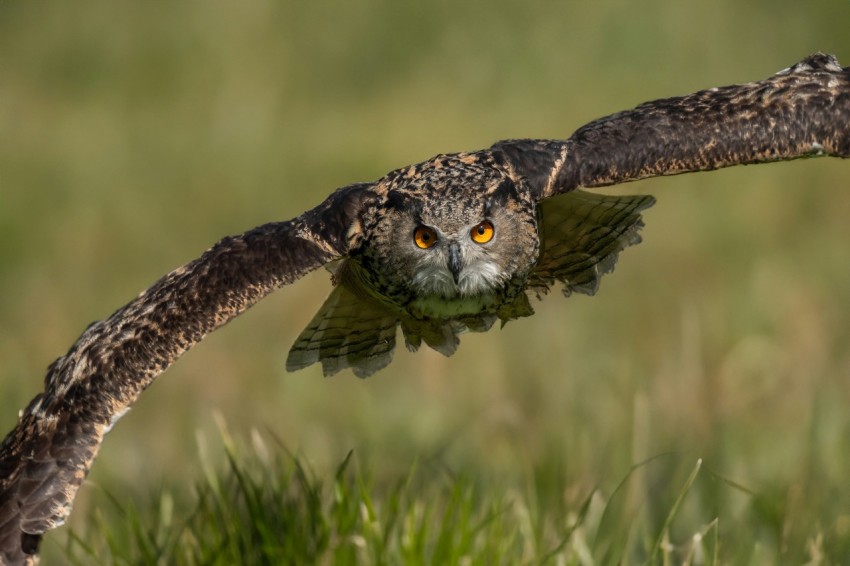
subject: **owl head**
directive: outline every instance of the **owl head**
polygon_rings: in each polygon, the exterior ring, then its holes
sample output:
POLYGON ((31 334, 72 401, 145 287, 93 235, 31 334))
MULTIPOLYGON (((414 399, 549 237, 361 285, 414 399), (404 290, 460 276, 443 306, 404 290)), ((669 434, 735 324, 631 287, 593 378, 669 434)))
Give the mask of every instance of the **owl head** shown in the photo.
POLYGON ((494 166, 473 162, 462 162, 463 156, 443 156, 388 177, 385 207, 376 225, 365 262, 369 262, 367 272, 379 275, 375 286, 392 299, 411 301, 423 300, 475 302, 500 293, 511 280, 522 279, 534 265, 538 251, 537 225, 535 204, 522 197, 528 192, 517 190, 516 182, 494 166))

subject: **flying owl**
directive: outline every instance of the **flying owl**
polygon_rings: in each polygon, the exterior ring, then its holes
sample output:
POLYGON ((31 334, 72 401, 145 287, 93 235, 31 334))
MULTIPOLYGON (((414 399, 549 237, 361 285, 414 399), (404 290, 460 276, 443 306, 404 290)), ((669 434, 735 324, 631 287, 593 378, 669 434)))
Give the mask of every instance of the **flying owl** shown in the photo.
POLYGON ((350 367, 357 376, 366 377, 390 363, 400 329, 405 345, 413 351, 424 344, 448 356, 456 350, 460 332, 476 332, 534 313, 529 298, 561 285, 565 293, 595 293, 602 275, 612 270, 621 250, 640 241, 641 212, 654 203, 650 196, 606 196, 580 190, 658 176, 812 156, 850 157, 850 68, 842 69, 834 57, 817 53, 765 80, 655 101, 588 123, 566 140, 507 140, 480 151, 443 155, 391 172, 374 182, 354 184, 337 190, 317 207, 292 220, 268 224, 220 241, 198 258, 168 274, 108 318, 90 325, 68 352, 49 367, 43 392, 32 400, 0 447, 0 564, 34 563, 42 534, 63 523, 105 435, 151 382, 190 347, 273 291, 324 265, 331 270, 334 290, 293 345, 285 365, 291 371, 320 362, 326 376, 350 367))

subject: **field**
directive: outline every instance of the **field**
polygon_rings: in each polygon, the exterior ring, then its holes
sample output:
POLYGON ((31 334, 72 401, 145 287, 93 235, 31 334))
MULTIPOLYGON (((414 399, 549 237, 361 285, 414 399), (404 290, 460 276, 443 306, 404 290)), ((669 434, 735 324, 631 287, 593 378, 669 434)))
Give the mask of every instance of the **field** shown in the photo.
MULTIPOLYGON (((218 560, 389 563, 836 563, 850 563, 850 186, 850 162, 814 159, 644 181, 605 191, 655 194, 640 246, 626 251, 595 297, 548 295, 533 316, 483 334, 465 335, 456 356, 399 351, 389 368, 364 382, 347 372, 326 380, 316 366, 290 375, 283 368, 286 351, 330 290, 327 272, 318 272, 280 291, 196 347, 153 385, 108 437, 68 524, 43 542, 44 564, 93 561, 86 547, 103 563, 194 562, 218 560)), ((748 3, 604 2, 332 3, 304 3, 0 3, 0 431, 12 429, 18 412, 40 388, 45 369, 94 320, 103 318, 169 270, 195 257, 222 236, 302 213, 336 188, 442 152, 481 148, 506 137, 565 137, 587 121, 651 99, 765 77, 817 50, 833 53, 850 66, 850 3, 759 0, 748 3)))

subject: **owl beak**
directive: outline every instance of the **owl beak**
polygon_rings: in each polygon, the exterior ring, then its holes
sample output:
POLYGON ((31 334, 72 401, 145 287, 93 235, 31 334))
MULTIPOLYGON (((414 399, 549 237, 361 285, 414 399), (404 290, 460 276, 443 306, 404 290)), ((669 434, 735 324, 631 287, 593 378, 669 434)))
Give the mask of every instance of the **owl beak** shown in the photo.
POLYGON ((463 267, 461 250, 459 244, 452 240, 448 245, 448 267, 453 277, 455 284, 457 285, 459 281, 459 277, 463 267))

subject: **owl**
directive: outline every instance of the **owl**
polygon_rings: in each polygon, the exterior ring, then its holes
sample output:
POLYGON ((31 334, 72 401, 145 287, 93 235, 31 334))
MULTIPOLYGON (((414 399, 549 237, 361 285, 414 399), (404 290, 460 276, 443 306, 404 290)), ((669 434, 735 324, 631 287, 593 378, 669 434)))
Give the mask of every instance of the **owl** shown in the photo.
POLYGON ((409 350, 424 345, 451 356, 463 331, 479 332, 534 313, 529 298, 559 285, 565 293, 595 293, 602 275, 612 270, 621 250, 640 241, 641 212, 654 203, 650 196, 606 196, 582 190, 658 176, 822 155, 850 157, 850 68, 842 69, 834 57, 817 53, 765 80, 655 101, 588 123, 564 140, 506 140, 480 151, 443 155, 393 171, 375 181, 342 187, 313 209, 289 221, 270 223, 220 241, 198 258, 169 273, 108 318, 90 325, 68 352, 49 366, 43 389, 21 413, 18 423, 0 444, 0 565, 34 563, 42 534, 63 523, 106 434, 152 381, 198 341, 273 291, 324 265, 329 267, 335 287, 293 346, 286 362, 291 371, 320 362, 326 376, 347 368, 364 378, 390 363, 399 331, 409 350))
POLYGON ((527 293, 543 294, 556 282, 562 283, 566 295, 574 291, 594 294, 601 275, 612 269, 620 250, 639 241, 640 212, 655 201, 650 196, 604 196, 576 190, 556 198, 540 201, 535 187, 513 169, 509 154, 498 148, 479 152, 445 155, 390 173, 373 185, 343 190, 342 199, 366 199, 350 233, 357 241, 345 258, 331 266, 335 288, 290 350, 286 369, 293 371, 321 361, 325 376, 350 367, 358 377, 365 377, 386 366, 392 358, 399 326, 408 350, 417 350, 422 343, 449 357, 455 351, 463 331, 488 331, 497 319, 502 323, 534 313, 527 293))

